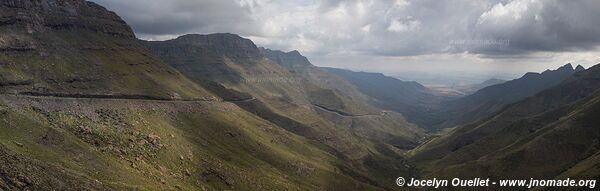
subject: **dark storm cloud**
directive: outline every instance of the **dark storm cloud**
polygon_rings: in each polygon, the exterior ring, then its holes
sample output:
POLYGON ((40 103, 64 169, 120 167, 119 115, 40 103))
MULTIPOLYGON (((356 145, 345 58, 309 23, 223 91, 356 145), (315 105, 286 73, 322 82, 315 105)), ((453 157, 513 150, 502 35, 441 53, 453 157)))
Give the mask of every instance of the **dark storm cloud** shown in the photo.
POLYGON ((115 11, 129 23, 134 29, 136 33, 146 36, 159 35, 176 35, 188 33, 229 32, 248 34, 253 32, 251 26, 254 25, 251 15, 250 9, 239 2, 228 0, 125 0, 92 0, 95 2, 105 6, 111 10, 115 11))
POLYGON ((477 23, 473 29, 474 35, 479 38, 494 39, 501 39, 510 41, 509 49, 500 50, 494 47, 488 47, 480 48, 476 50, 485 53, 520 53, 536 51, 578 51, 595 49, 600 43, 600 18, 600 1, 594 0, 576 0, 572 1, 552 0, 541 1, 529 0, 523 1, 512 1, 505 4, 497 4, 489 10, 483 13, 478 19, 477 23))
POLYGON ((312 55, 332 55, 355 54, 379 56, 408 56, 434 54, 472 53, 491 56, 504 55, 531 54, 542 51, 556 52, 565 51, 575 52, 595 50, 600 44, 600 8, 600 1, 594 0, 450 0, 446 1, 432 0, 295 0, 284 1, 264 0, 93 0, 120 14, 132 26, 137 34, 149 38, 194 33, 230 32, 249 37, 264 46, 287 50, 298 49, 312 55))

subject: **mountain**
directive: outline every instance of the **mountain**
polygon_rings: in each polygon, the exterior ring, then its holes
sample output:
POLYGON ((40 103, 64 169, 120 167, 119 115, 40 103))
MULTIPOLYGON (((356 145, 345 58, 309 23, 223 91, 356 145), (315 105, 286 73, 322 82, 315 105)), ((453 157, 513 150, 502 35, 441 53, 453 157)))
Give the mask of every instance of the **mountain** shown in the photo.
POLYGON ((417 124, 421 127, 431 130, 453 127, 457 125, 465 124, 489 117, 507 105, 534 95, 541 91, 556 85, 575 73, 584 70, 581 65, 574 69, 570 63, 555 70, 548 70, 541 73, 527 73, 521 78, 502 83, 503 81, 495 79, 489 80, 477 85, 480 89, 474 93, 463 97, 448 96, 438 93, 439 90, 432 90, 417 83, 404 81, 376 73, 360 72, 331 68, 324 68, 329 72, 343 78, 354 85, 363 94, 367 95, 367 102, 381 108, 398 112, 403 114, 409 122, 417 124))
POLYGON ((366 183, 387 187, 392 186, 387 181, 393 182, 392 173, 406 174, 410 172, 398 158, 402 152, 417 145, 425 135, 422 129, 408 122, 398 113, 385 111, 366 102, 367 96, 358 91, 352 84, 313 65, 297 51, 287 52, 259 48, 251 41, 237 35, 220 33, 205 35, 192 34, 165 41, 141 41, 144 45, 156 55, 188 77, 220 97, 233 102, 239 107, 294 134, 314 142, 327 152, 338 157, 343 165, 345 174, 349 174, 366 183))
POLYGON ((2 0, 0 6, 0 90, 7 93, 20 94, 91 95, 106 96, 143 96, 164 99, 178 98, 189 99, 202 99, 211 96, 208 92, 190 81, 168 65, 160 61, 138 43, 130 27, 115 14, 94 3, 76 0, 48 0, 30 1, 2 0))
POLYGON ((466 98, 450 101, 415 82, 406 82, 382 75, 316 67, 298 51, 286 52, 257 47, 252 41, 233 34, 185 35, 168 41, 145 41, 137 39, 129 26, 116 14, 94 3, 81 0, 0 0, 0 190, 403 190, 395 184, 395 177, 457 177, 528 178, 599 177, 600 133, 597 128, 600 103, 600 65, 587 69, 567 65, 555 71, 526 74, 523 78, 484 88, 466 98), (418 125, 433 127, 449 116, 448 111, 465 112, 452 122, 456 128, 448 129, 432 138, 418 125))
POLYGON ((575 73, 584 69, 580 65, 575 70, 571 64, 567 64, 555 70, 548 70, 541 73, 528 73, 520 78, 503 83, 486 87, 468 96, 455 100, 446 101, 442 104, 445 109, 440 116, 445 116, 445 122, 439 125, 439 128, 445 128, 467 123, 490 116, 509 104, 519 101, 558 84, 575 73))
POLYGON ((372 99, 368 100, 376 106, 401 113, 412 123, 418 124, 422 127, 429 127, 439 122, 436 115, 430 115, 432 110, 437 110, 438 105, 444 98, 435 94, 435 93, 417 82, 410 82, 404 81, 378 73, 356 72, 342 69, 328 68, 324 69, 345 79, 357 87, 362 93, 367 95, 372 99))
MULTIPOLYGON (((358 110, 373 109, 372 105, 368 103, 370 97, 362 92, 353 84, 349 81, 330 72, 323 68, 312 65, 309 60, 297 51, 286 52, 261 48, 261 51, 266 58, 283 67, 291 73, 312 84, 324 89, 329 89, 334 90, 336 94, 341 95, 345 102, 351 102, 358 110)), ((376 112, 380 109, 376 109, 374 111, 376 112)))
MULTIPOLYGON (((598 139, 600 132, 597 127, 600 104, 600 64, 589 69, 576 73, 551 88, 542 91, 530 97, 509 105, 492 116, 483 120, 470 124, 459 126, 447 134, 438 137, 411 151, 411 160, 418 162, 423 171, 432 177, 477 177, 482 176, 494 178, 504 178, 519 179, 537 177, 547 179, 571 177, 577 177, 587 179, 594 179, 600 177, 600 173, 597 169, 599 152, 598 139)), ((529 74, 523 78, 541 78, 541 75, 529 74)), ((568 65, 558 70, 569 72, 572 68, 568 65)))
MULTIPOLYGON (((272 61, 251 41, 232 34, 188 35, 167 42, 147 42, 137 40, 129 26, 114 13, 94 3, 81 0, 5 0, 0 2, 0 190, 333 190, 372 190, 395 189, 394 176, 414 174, 413 169, 407 166, 402 153, 418 144, 426 134, 397 113, 384 111, 360 100, 366 98, 350 85, 331 90, 332 84, 322 83, 285 68, 296 63, 293 59, 272 61), (344 91, 355 93, 348 96, 344 91)), ((342 80, 323 71, 319 73, 323 79, 342 80)))

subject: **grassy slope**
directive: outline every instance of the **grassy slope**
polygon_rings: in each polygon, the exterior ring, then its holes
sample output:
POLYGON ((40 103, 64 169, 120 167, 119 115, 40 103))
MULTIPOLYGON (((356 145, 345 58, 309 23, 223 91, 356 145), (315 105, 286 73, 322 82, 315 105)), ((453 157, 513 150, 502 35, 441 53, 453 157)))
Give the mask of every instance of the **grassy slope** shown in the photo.
POLYGON ((358 182, 341 173, 339 160, 315 146, 314 142, 285 131, 228 103, 174 103, 170 102, 113 100, 95 101, 84 99, 44 99, 5 97, 2 102, 2 109, 0 125, 0 153, 2 165, 11 166, 1 172, 9 181, 4 180, 5 186, 14 189, 33 188, 76 189, 89 184, 90 188, 135 189, 147 190, 180 188, 185 190, 212 189, 260 190, 309 190, 321 189, 342 190, 353 189, 370 190, 375 188, 358 182), (46 170, 25 170, 42 168, 46 170))
POLYGON ((403 81, 377 73, 357 72, 342 69, 328 68, 322 68, 325 70, 336 75, 341 77, 350 82, 357 87, 359 91, 371 97, 368 101, 379 107, 400 112, 411 122, 419 125, 424 128, 431 128, 439 122, 440 116, 431 111, 438 111, 440 103, 444 98, 435 94, 425 87, 415 82, 409 82, 403 81))
MULTIPOLYGON (((387 144, 380 144, 365 134, 358 136, 348 126, 336 124, 323 117, 312 108, 309 93, 323 88, 310 84, 291 86, 275 81, 264 83, 242 84, 234 79, 224 84, 230 88, 250 93, 259 99, 261 110, 283 122, 298 123, 315 131, 304 137, 287 131, 286 123, 265 120, 232 104, 217 102, 203 103, 136 100, 51 98, 14 97, 2 95, 0 118, 0 159, 2 163, 0 188, 11 190, 34 189, 118 189, 163 190, 167 189, 200 190, 204 189, 269 190, 374 190, 394 187, 393 178, 408 173, 399 157, 397 148, 387 144)), ((141 47, 133 38, 133 34, 120 18, 92 3, 75 0, 48 5, 50 10, 40 11, 39 7, 28 7, 24 10, 15 11, 11 4, 1 6, 0 16, 12 18, 20 11, 24 11, 28 18, 0 27, 0 79, 3 93, 35 92, 53 94, 116 95, 145 95, 154 97, 196 99, 213 96, 195 83, 205 85, 200 77, 191 81, 141 47), (72 2, 77 5, 75 9, 53 6, 70 6, 72 2), (65 16, 64 8, 75 12, 65 16), (36 30, 29 31, 31 24, 36 30)), ((256 77, 293 78, 293 74, 262 58, 253 68, 238 60, 227 58, 221 63, 247 80, 256 77)), ((380 130, 386 136, 410 142, 423 134, 416 128, 396 128, 405 125, 402 118, 389 119, 388 115, 379 119, 358 119, 366 125, 385 125, 380 130)), ((353 112, 361 108, 339 103, 333 106, 353 112)), ((215 75, 230 75, 216 70, 215 75)), ((37 6, 39 2, 24 4, 37 6)), ((339 96, 334 93, 326 96, 339 96)))
POLYGON ((471 123, 483 118, 487 118, 496 114, 508 105, 522 100, 528 97, 533 96, 542 91, 554 87, 578 71, 573 68, 570 63, 555 70, 548 70, 542 73, 528 73, 520 78, 503 83, 490 86, 483 88, 472 94, 456 100, 450 100, 443 103, 444 106, 441 111, 440 115, 444 117, 442 123, 438 124, 438 128, 443 128, 454 127, 458 125, 471 123))
MULTIPOLYGON (((406 122, 401 116, 397 115, 396 118, 388 116, 380 116, 360 118, 343 118, 341 122, 336 120, 337 118, 319 112, 311 105, 321 103, 341 110, 346 113, 355 113, 360 114, 373 113, 378 114, 378 110, 370 107, 360 107, 354 102, 338 102, 346 99, 342 97, 321 99, 323 96, 315 96, 315 92, 322 91, 329 91, 328 96, 336 96, 337 93, 331 94, 331 90, 324 89, 309 82, 305 77, 292 74, 280 66, 272 63, 268 60, 262 60, 251 68, 239 67, 243 63, 225 62, 242 76, 240 77, 248 83, 223 83, 229 87, 238 91, 247 92, 258 99, 262 104, 258 107, 263 109, 257 112, 264 111, 291 119, 291 124, 298 122, 305 127, 303 132, 291 131, 309 139, 314 140, 332 149, 324 149, 338 155, 352 168, 343 172, 347 174, 359 174, 353 176, 373 184, 385 185, 385 187, 392 187, 393 178, 398 175, 381 174, 385 172, 408 174, 407 170, 399 167, 404 165, 401 160, 396 159, 401 156, 401 151, 383 153, 382 148, 397 144, 401 147, 411 147, 423 134, 420 129, 406 122), (384 167, 377 169, 368 166, 368 160, 372 160, 372 163, 387 163, 384 167), (270 79, 301 79, 299 80, 285 81, 269 80, 270 79), (268 80, 254 82, 250 79, 267 79, 268 80), (332 103, 331 100, 339 100, 332 103)), ((273 122, 285 129, 295 125, 273 122)), ((272 121, 271 115, 258 115, 272 121)), ((247 108, 245 103, 240 103, 241 108, 247 108)), ((254 105, 249 111, 256 112, 254 105)))
POLYGON ((281 113, 305 124, 317 125, 322 129, 337 127, 328 131, 332 134, 337 134, 348 139, 356 139, 343 133, 359 135, 364 139, 385 139, 391 137, 402 139, 407 143, 412 142, 417 142, 423 134, 422 130, 407 122, 399 115, 384 117, 380 116, 357 118, 342 118, 344 122, 338 123, 339 118, 324 114, 311 105, 316 104, 351 115, 380 114, 381 110, 366 103, 366 96, 357 91, 351 84, 310 64, 304 67, 286 67, 282 64, 275 63, 271 60, 267 59, 259 62, 251 68, 236 67, 239 63, 229 62, 228 66, 236 69, 243 79, 263 78, 282 79, 293 79, 289 81, 266 81, 258 83, 251 82, 238 84, 230 84, 231 87, 255 95, 276 111, 281 113))
MULTIPOLYGON (((473 176, 483 176, 521 178, 537 177, 542 178, 552 178, 571 168, 576 164, 598 152, 598 138, 600 134, 594 126, 597 122, 594 118, 598 113, 600 99, 596 98, 566 109, 564 115, 556 116, 557 120, 538 127, 525 123, 505 129, 492 136, 483 138, 468 146, 461 148, 453 153, 447 155, 435 163, 431 163, 428 169, 433 171, 432 176, 462 176, 466 175, 473 176), (503 145, 502 149, 488 151, 499 147, 495 145, 503 145), (531 129, 522 130, 525 126, 531 129)), ((551 117, 545 115, 539 117, 551 117)))
MULTIPOLYGON (((331 91, 330 84, 293 71, 260 56, 252 57, 241 57, 237 55, 214 55, 210 47, 203 46, 195 47, 188 44, 181 44, 177 40, 164 42, 147 42, 147 46, 163 59, 180 70, 190 78, 199 82, 209 80, 217 81, 226 88, 239 92, 243 92, 258 99, 252 101, 235 103, 244 109, 276 124, 282 128, 323 145, 322 148, 348 164, 344 172, 364 181, 388 187, 393 187, 393 178, 398 175, 380 175, 384 172, 401 173, 407 173, 401 158, 401 149, 411 148, 423 135, 423 131, 406 121, 399 114, 379 115, 381 111, 357 99, 353 99, 342 91, 331 91), (321 104, 329 106, 333 109, 352 114, 374 114, 369 117, 340 117, 316 108, 311 104, 321 104), (370 159, 371 163, 386 163, 390 165, 374 170, 368 165, 370 159), (178 52, 168 51, 175 48, 178 52)), ((216 90, 214 94, 220 94, 224 90, 216 90)), ((252 52, 249 50, 236 50, 240 52, 252 52)), ((234 38, 227 34, 216 34, 216 36, 223 35, 234 38)), ((196 34, 196 38, 207 38, 196 34)), ((235 39, 242 39, 236 35, 235 39)))
POLYGON ((556 87, 508 107, 496 116, 472 124, 457 128, 447 134, 432 140, 410 152, 411 160, 418 161, 425 172, 432 176, 482 176, 520 178, 538 177, 543 178, 552 178, 564 173, 575 175, 574 171, 581 171, 592 169, 588 164, 594 164, 594 154, 598 151, 597 142, 600 135, 594 125, 598 123, 597 119, 600 96, 596 90, 598 89, 597 76, 599 67, 593 67, 586 71, 577 74, 556 87))

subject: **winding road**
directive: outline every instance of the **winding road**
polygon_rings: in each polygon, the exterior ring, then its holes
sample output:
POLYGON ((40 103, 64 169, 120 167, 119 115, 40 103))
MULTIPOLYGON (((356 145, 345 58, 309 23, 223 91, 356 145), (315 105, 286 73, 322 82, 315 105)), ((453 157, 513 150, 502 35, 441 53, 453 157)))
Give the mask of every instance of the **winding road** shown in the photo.
MULTIPOLYGON (((0 94, 4 96, 26 97, 35 98, 53 98, 76 99, 89 99, 112 100, 136 100, 149 101, 172 102, 222 102, 239 103, 250 102, 258 99, 256 97, 240 100, 230 100, 196 99, 191 100, 179 99, 173 99, 140 95, 101 95, 79 94, 51 94, 35 93, 25 92, 27 93, 9 94, 0 94)), ((332 113, 340 116, 356 118, 365 117, 385 116, 389 111, 382 110, 380 113, 374 114, 353 114, 333 109, 328 108, 317 104, 312 104, 314 107, 326 112, 332 113)))
POLYGON ((324 111, 336 114, 341 116, 348 117, 356 118, 363 117, 383 116, 388 115, 386 114, 390 111, 381 111, 380 113, 376 114, 351 114, 344 112, 332 109, 327 108, 323 106, 316 104, 311 104, 315 107, 324 111))

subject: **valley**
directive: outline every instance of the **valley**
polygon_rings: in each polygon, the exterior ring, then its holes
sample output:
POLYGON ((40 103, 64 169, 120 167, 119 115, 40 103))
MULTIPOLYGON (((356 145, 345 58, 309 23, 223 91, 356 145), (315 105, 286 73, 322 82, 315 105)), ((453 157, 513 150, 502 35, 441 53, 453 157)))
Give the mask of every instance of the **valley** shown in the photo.
POLYGON ((258 46, 254 41, 234 33, 186 34, 164 40, 141 40, 127 22, 115 13, 94 2, 81 0, 0 0, 0 190, 406 190, 421 189, 397 186, 397 177, 424 178, 546 178, 600 178, 600 132, 597 127, 600 104, 600 65, 586 68, 569 64, 539 73, 529 72, 519 78, 508 81, 493 79, 470 85, 450 87, 428 87, 414 81, 405 81, 384 74, 318 66, 298 51, 282 51, 258 46))

